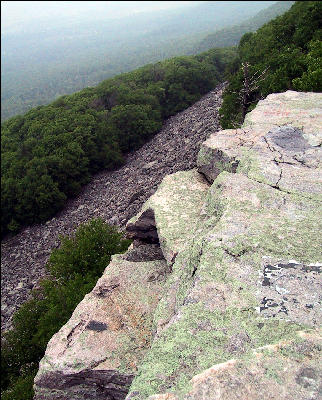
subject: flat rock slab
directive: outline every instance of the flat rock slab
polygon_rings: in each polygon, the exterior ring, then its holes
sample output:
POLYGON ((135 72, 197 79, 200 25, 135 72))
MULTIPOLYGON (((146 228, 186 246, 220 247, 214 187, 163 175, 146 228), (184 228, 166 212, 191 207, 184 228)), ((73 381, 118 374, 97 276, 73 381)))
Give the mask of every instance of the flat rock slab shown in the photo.
POLYGON ((322 191, 322 172, 321 168, 322 152, 322 147, 311 146, 304 136, 302 130, 289 126, 284 126, 271 129, 268 133, 258 139, 255 145, 248 150, 241 149, 240 166, 238 170, 243 172, 253 179, 266 183, 283 191, 297 193, 310 196, 321 195, 322 191))
POLYGON ((258 102, 255 109, 246 115, 242 128, 246 129, 250 129, 258 135, 263 135, 273 128, 285 125, 290 125, 302 130, 306 139, 313 146, 319 146, 322 142, 322 134, 321 130, 322 122, 322 116, 321 112, 322 106, 322 94, 310 92, 298 92, 289 90, 282 93, 275 93, 268 95, 265 99, 258 102))
POLYGON ((243 173, 254 180, 265 183, 280 190, 312 196, 322 193, 322 174, 321 169, 322 147, 313 146, 306 140, 302 130, 291 126, 274 127, 263 135, 259 136, 257 131, 230 130, 220 131, 217 135, 213 135, 202 144, 197 161, 198 169, 210 183, 223 171, 243 173))

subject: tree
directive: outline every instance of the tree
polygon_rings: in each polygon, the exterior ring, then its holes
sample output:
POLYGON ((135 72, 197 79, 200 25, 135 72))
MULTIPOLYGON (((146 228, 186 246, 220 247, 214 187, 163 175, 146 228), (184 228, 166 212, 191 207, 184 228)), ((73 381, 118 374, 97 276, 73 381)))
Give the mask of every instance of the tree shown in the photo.
POLYGON ((243 80, 243 85, 238 94, 238 98, 241 104, 242 115, 242 119, 244 120, 247 110, 250 105, 259 94, 258 93, 260 89, 260 83, 267 78, 267 74, 268 68, 266 68, 261 72, 257 71, 251 74, 250 69, 250 64, 247 62, 243 63, 242 62, 243 80))

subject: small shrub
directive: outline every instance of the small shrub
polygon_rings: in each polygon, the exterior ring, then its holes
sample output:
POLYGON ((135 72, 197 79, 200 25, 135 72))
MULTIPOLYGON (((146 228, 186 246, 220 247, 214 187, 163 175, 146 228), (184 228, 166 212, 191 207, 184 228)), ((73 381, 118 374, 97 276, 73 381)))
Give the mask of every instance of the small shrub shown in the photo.
POLYGON ((61 237, 61 247, 53 250, 49 259, 47 267, 50 272, 55 278, 60 279, 66 282, 78 274, 86 278, 90 281, 93 276, 100 276, 110 261, 112 254, 123 253, 129 245, 131 241, 122 239, 122 235, 113 227, 105 223, 100 219, 93 219, 88 224, 81 225, 73 237, 61 237))

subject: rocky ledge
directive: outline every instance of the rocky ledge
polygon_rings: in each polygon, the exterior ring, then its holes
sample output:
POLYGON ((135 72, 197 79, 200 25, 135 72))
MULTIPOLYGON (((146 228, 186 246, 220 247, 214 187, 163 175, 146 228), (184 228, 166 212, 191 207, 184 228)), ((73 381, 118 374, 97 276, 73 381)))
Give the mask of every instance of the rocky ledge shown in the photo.
POLYGON ((112 400, 120 399, 133 400, 279 399, 314 400, 321 395, 321 274, 321 168, 321 117, 316 110, 322 106, 322 94, 289 92, 270 95, 248 114, 241 129, 215 132, 202 144, 198 157, 198 168, 166 176, 156 191, 145 203, 140 212, 127 223, 128 235, 135 240, 126 254, 115 256, 94 289, 77 307, 70 320, 50 341, 35 380, 35 399, 112 400))

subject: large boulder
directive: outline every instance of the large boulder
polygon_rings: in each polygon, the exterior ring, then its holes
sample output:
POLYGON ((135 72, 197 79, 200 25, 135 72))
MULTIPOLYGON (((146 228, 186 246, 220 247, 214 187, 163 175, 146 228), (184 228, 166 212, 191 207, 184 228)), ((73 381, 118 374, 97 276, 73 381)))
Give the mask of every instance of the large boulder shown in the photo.
POLYGON ((62 327, 58 333, 54 335, 48 344, 44 358, 40 362, 38 374, 35 379, 35 399, 40 400, 47 399, 100 400, 120 400, 125 398, 138 365, 149 345, 153 333, 152 326, 153 313, 162 293, 162 289, 165 278, 169 271, 165 260, 133 262, 127 261, 123 255, 116 255, 113 259, 91 293, 87 294, 83 300, 77 307, 67 324, 62 327))
POLYGON ((289 91, 279 94, 271 94, 266 99, 259 102, 257 107, 246 116, 242 129, 220 131, 210 136, 202 145, 197 160, 198 169, 211 183, 222 171, 235 172, 240 172, 257 181, 266 183, 280 190, 292 193, 311 195, 321 193, 322 181, 321 167, 322 151, 321 147, 322 139, 322 120, 320 111, 322 107, 322 96, 318 93, 301 93, 289 91))

